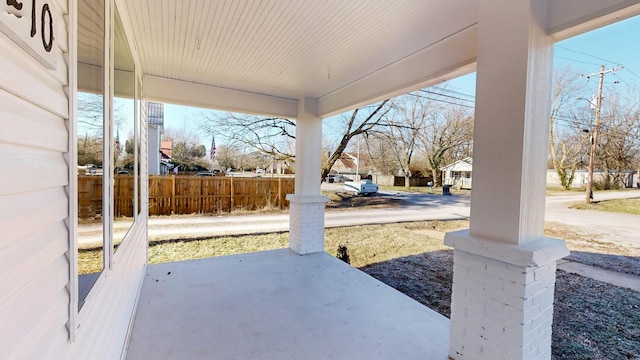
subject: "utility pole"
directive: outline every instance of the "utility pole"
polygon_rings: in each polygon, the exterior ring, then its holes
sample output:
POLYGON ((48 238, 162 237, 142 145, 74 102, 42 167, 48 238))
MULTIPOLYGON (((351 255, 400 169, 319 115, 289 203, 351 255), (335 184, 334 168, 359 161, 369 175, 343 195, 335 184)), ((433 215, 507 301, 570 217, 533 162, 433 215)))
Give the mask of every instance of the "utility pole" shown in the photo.
POLYGON ((606 70, 604 65, 601 65, 598 73, 583 75, 583 77, 590 78, 591 76, 598 75, 599 79, 595 109, 595 121, 594 128, 592 132, 588 172, 588 179, 586 191, 586 204, 590 204, 592 199, 593 174, 598 135, 602 100, 602 94, 604 79, 604 75, 608 73, 612 73, 623 68, 622 66, 606 70))
POLYGON ((355 181, 360 181, 359 167, 360 159, 360 138, 358 138, 357 147, 357 154, 356 171, 355 181))

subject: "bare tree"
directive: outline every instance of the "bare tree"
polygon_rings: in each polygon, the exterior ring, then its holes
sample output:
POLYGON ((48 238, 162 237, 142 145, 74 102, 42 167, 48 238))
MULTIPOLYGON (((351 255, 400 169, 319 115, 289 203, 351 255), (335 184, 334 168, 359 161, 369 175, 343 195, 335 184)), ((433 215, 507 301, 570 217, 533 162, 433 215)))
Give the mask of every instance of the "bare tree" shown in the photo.
POLYGON ((330 170, 345 150, 350 140, 357 136, 369 134, 381 126, 386 124, 387 115, 391 109, 391 104, 390 100, 385 100, 377 104, 362 108, 355 109, 350 116, 341 116, 342 122, 341 127, 343 130, 339 139, 327 159, 322 166, 321 171, 321 179, 323 179, 329 174, 330 170))
POLYGON ((294 158, 293 147, 293 143, 295 139, 295 122, 290 119, 271 117, 262 117, 258 116, 227 112, 223 113, 215 112, 207 112, 202 115, 200 122, 202 128, 211 133, 215 133, 217 138, 219 137, 225 139, 227 143, 236 148, 245 148, 255 150, 267 155, 275 160, 282 160, 292 162, 294 158))
POLYGON ((420 135, 426 125, 429 116, 438 109, 432 99, 418 91, 398 97, 394 100, 394 110, 388 121, 386 131, 377 133, 378 137, 386 138, 388 143, 387 152, 392 154, 396 164, 405 178, 405 187, 409 187, 412 174, 412 161, 415 153, 419 146, 419 141, 420 135))
MULTIPOLYGON (((216 113, 210 112, 202 115, 201 127, 209 131, 214 131, 236 148, 251 148, 264 154, 275 161, 284 161, 291 164, 294 160, 295 121, 288 119, 263 117, 231 113, 216 113)), ((334 164, 340 157, 352 138, 370 132, 383 122, 390 109, 389 101, 386 100, 378 104, 357 109, 348 116, 339 117, 340 136, 334 147, 324 143, 329 149, 321 170, 321 179, 325 178, 334 164)))
POLYGON ((365 136, 365 140, 366 152, 371 161, 372 166, 378 173, 386 175, 394 175, 398 170, 395 156, 393 151, 389 151, 397 145, 388 137, 384 136, 384 132, 374 132, 365 136))
POLYGON ((566 190, 570 189, 574 180, 576 170, 582 159, 589 137, 582 134, 583 130, 588 128, 587 122, 590 116, 585 106, 594 107, 590 100, 579 97, 585 92, 585 84, 579 77, 572 73, 570 68, 554 71, 554 81, 552 95, 551 111, 549 121, 549 158, 559 178, 561 187, 566 190))
POLYGON ((599 167, 603 170, 604 178, 601 185, 604 189, 617 188, 625 185, 626 173, 634 169, 640 150, 640 109, 636 101, 629 101, 615 93, 608 96, 604 104, 605 115, 601 117, 602 123, 599 130, 600 134, 598 143, 597 156, 599 167))
POLYGON ((438 185, 442 185, 441 172, 440 167, 447 161, 454 160, 452 154, 460 155, 461 154, 470 155, 471 145, 473 137, 473 113, 468 107, 456 104, 451 104, 442 107, 440 111, 431 113, 426 119, 427 120, 420 134, 420 140, 423 145, 424 157, 428 165, 428 169, 432 174, 434 180, 438 185))
POLYGON ((187 168, 208 167, 209 165, 206 155, 206 149, 204 145, 199 142, 192 132, 184 129, 177 130, 172 128, 166 128, 162 138, 163 141, 171 141, 172 145, 172 154, 171 161, 176 165, 183 165, 187 168))

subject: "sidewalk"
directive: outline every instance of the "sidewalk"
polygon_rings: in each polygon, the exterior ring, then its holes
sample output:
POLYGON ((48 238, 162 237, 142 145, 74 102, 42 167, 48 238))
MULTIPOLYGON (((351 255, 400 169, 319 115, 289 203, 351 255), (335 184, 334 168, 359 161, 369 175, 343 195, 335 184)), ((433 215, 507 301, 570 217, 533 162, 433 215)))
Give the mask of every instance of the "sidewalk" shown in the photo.
POLYGON ((564 259, 557 262, 557 268, 566 272, 586 277, 616 286, 630 289, 640 293, 640 277, 628 274, 607 270, 564 259))

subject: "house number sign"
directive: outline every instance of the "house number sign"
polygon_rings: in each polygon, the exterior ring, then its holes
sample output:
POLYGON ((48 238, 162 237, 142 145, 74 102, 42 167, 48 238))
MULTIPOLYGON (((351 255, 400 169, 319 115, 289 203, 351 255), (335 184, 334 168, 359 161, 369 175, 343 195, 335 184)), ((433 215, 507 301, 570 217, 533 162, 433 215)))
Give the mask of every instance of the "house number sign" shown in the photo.
POLYGON ((52 51, 55 39, 54 32, 55 26, 51 8, 48 2, 34 0, 0 0, 0 31, 12 40, 19 46, 44 66, 51 70, 55 70, 56 66, 56 62, 55 55, 52 51))

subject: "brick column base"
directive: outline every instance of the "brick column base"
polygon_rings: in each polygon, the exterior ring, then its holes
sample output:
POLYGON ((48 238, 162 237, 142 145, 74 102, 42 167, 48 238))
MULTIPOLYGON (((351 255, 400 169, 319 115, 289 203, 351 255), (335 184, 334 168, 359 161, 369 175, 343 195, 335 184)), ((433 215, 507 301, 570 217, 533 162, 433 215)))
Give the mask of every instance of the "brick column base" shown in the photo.
POLYGON ((570 253, 563 240, 544 238, 519 245, 477 238, 469 235, 468 230, 446 234, 445 244, 454 248, 454 268, 451 313, 449 356, 454 359, 549 359, 551 355, 551 341, 556 261, 570 253))
POLYGON ((292 250, 299 254, 306 254, 324 251, 324 215, 325 205, 328 201, 328 197, 321 195, 304 195, 288 194, 286 198, 290 203, 289 245, 292 250))

